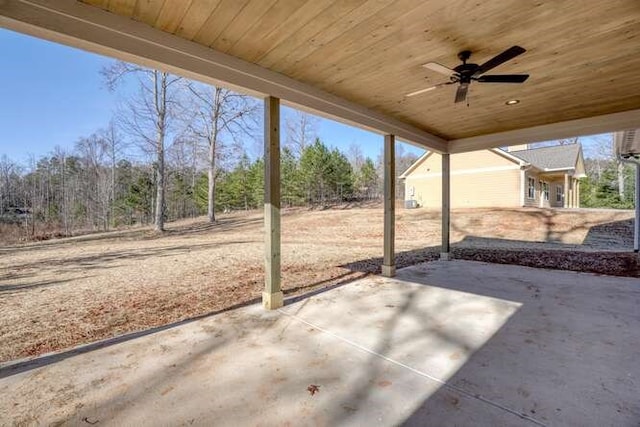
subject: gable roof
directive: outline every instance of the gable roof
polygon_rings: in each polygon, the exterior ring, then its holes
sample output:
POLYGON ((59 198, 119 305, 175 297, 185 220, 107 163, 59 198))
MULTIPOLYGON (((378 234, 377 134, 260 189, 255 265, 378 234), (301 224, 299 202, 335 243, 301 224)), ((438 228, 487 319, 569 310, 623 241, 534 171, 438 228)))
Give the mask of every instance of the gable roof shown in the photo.
POLYGON ((552 146, 509 152, 513 155, 529 163, 535 167, 544 171, 555 170, 571 169, 575 168, 581 151, 581 145, 577 143, 573 144, 552 146))
MULTIPOLYGON (((508 159, 521 166, 532 166, 544 172, 567 170, 576 168, 578 161, 582 157, 581 143, 574 143, 574 144, 550 146, 514 151, 509 152, 499 148, 495 148, 487 150, 508 159)), ((432 154, 432 151, 427 151, 419 158, 405 171, 399 176, 399 179, 405 179, 410 174, 432 154)))
POLYGON ((432 154, 433 154, 433 151, 427 151, 413 163, 397 178, 401 179, 405 178, 422 163, 432 154))

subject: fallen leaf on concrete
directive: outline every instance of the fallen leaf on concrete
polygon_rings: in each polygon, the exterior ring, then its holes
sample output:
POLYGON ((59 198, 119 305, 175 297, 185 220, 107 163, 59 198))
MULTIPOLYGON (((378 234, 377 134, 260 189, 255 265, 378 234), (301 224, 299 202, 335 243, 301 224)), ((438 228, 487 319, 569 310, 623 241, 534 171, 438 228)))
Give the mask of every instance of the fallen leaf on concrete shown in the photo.
POLYGON ((319 386, 312 384, 308 386, 307 389, 311 395, 311 396, 315 395, 315 393, 319 392, 319 386))

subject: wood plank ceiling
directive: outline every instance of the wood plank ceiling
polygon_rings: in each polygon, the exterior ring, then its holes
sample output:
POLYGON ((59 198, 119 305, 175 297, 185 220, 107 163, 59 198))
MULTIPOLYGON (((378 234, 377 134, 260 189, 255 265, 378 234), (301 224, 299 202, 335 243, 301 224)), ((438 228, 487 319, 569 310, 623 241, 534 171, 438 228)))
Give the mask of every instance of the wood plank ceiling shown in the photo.
POLYGON ((281 73, 372 109, 389 115, 447 139, 455 139, 640 108, 640 0, 541 0, 533 1, 511 0, 222 0, 82 0, 85 2, 281 73), (492 73, 530 73, 530 80, 520 85, 473 83, 470 89, 469 105, 452 103, 456 87, 452 86, 406 99, 407 93, 445 81, 444 77, 420 66, 431 60, 452 67, 458 65, 457 52, 466 49, 473 51, 472 62, 481 63, 516 43, 528 50, 525 54, 495 69, 492 73), (520 99, 516 106, 504 105, 508 99, 520 99))

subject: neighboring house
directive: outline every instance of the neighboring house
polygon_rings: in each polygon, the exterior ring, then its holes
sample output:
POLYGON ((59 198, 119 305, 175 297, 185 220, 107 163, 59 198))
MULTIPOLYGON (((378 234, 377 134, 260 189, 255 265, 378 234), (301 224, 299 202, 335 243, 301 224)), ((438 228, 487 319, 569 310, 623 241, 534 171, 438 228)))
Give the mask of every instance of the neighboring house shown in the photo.
MULTIPOLYGON (((451 182, 450 207, 563 207, 579 208, 580 178, 586 177, 581 144, 570 144, 529 149, 527 145, 514 146, 504 150, 499 148, 450 155, 451 182)), ((418 206, 441 208, 441 155, 428 151, 412 165, 399 177, 405 181, 405 200, 414 200, 418 206)))

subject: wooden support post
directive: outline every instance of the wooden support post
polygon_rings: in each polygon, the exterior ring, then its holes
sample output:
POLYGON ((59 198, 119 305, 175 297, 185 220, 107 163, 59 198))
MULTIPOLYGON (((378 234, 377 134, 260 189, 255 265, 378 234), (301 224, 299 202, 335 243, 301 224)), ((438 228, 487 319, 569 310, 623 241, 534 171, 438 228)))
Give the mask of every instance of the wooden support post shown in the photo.
POLYGON ((569 190, 569 175, 565 173, 564 178, 564 186, 563 203, 563 207, 568 209, 569 205, 569 195, 570 197, 569 190))
POLYGON ((264 168, 265 172, 264 183, 264 213, 265 235, 265 289, 262 296, 263 305, 266 309, 273 310, 283 306, 283 294, 281 290, 280 226, 280 103, 278 98, 272 97, 266 97, 264 105, 264 168))
POLYGON ((580 208, 580 181, 578 180, 576 180, 576 208, 580 208))
POLYGON ((634 252, 638 253, 640 249, 640 163, 636 164, 635 187, 635 210, 634 233, 634 252))
POLYGON ((451 258, 450 253, 450 154, 444 152, 442 155, 442 243, 440 256, 441 260, 448 260, 451 258))
POLYGON ((395 191, 396 187, 395 182, 395 135, 385 135, 384 140, 384 253, 382 269, 382 274, 387 277, 391 277, 395 276, 395 255, 394 251, 395 235, 395 191))

